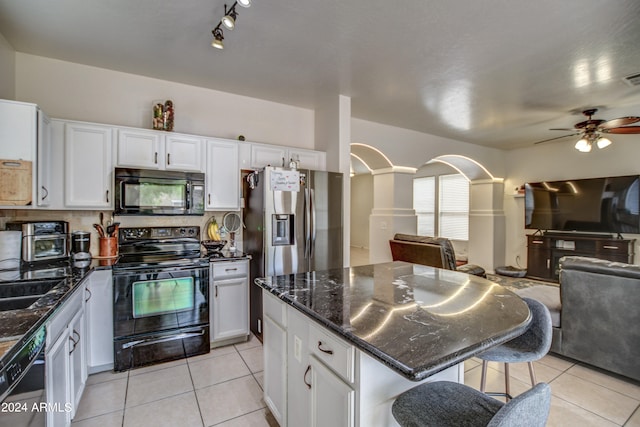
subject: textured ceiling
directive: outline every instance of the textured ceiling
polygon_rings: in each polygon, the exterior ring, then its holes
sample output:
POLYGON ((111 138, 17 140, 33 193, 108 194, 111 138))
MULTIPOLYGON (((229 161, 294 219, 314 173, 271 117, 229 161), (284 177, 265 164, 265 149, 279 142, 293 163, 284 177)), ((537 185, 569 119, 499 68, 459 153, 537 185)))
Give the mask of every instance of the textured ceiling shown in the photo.
POLYGON ((548 128, 567 128, 584 119, 579 112, 588 107, 600 107, 597 117, 606 119, 640 114, 640 87, 633 87, 622 81, 624 76, 640 73, 640 2, 636 0, 407 0, 399 2, 372 0, 298 0, 255 0, 249 9, 238 8, 237 29, 225 32, 225 50, 211 48, 211 31, 223 16, 224 0, 57 0, 0 0, 0 32, 17 51, 194 85, 313 109, 318 94, 334 93, 351 96, 352 116, 496 148, 526 147, 536 141, 563 135, 548 128))

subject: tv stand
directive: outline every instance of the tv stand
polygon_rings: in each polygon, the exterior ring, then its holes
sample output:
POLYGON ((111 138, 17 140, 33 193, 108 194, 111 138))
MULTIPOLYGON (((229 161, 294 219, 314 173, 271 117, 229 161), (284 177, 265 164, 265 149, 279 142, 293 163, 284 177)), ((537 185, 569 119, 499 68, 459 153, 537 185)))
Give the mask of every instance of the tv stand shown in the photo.
POLYGON ((528 243, 527 248, 527 276, 550 281, 559 281, 559 260, 564 256, 583 256, 632 264, 634 260, 634 249, 635 239, 623 239, 619 233, 617 237, 609 235, 582 233, 545 232, 541 235, 536 233, 527 236, 528 243))

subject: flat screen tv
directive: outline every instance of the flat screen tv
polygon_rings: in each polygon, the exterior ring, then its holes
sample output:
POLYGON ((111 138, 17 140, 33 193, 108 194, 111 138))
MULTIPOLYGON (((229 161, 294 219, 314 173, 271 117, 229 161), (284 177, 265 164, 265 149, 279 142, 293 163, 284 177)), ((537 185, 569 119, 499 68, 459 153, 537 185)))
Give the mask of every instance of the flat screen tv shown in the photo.
POLYGON ((540 230, 591 232, 622 233, 640 234, 640 175, 558 181, 549 181, 525 184, 525 228, 540 230))

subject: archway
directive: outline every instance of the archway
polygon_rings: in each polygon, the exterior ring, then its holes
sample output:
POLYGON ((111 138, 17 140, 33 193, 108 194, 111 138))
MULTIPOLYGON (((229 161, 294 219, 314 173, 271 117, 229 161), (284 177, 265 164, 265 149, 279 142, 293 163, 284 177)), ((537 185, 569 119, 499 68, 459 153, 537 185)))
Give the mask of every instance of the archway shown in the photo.
MULTIPOLYGON (((352 177, 366 175, 370 181, 369 186, 354 185, 356 191, 352 191, 352 234, 352 244, 358 244, 363 241, 365 211, 371 206, 368 221, 369 240, 365 243, 369 245, 369 259, 371 263, 390 261, 391 256, 387 241, 396 233, 417 234, 417 217, 413 208, 412 180, 417 169, 393 165, 390 159, 377 148, 362 143, 351 143, 351 165, 352 177), (368 206, 361 188, 369 188, 372 193, 368 206), (354 232, 360 235, 354 237, 354 232)), ((484 266, 489 271, 504 262, 504 238, 505 222, 503 208, 503 179, 494 177, 482 164, 466 156, 454 154, 436 156, 426 163, 444 163, 465 176, 470 183, 470 200, 468 257, 470 262, 484 266)))

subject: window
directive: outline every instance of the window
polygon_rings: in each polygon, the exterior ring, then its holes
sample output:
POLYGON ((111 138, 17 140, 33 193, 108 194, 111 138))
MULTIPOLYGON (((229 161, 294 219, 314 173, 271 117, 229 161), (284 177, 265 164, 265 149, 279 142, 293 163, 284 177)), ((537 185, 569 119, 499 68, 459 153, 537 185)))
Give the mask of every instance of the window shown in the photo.
POLYGON ((418 234, 423 235, 444 237, 455 240, 468 241, 469 189, 468 179, 459 174, 453 174, 418 178, 414 179, 414 209, 418 217, 418 234))

